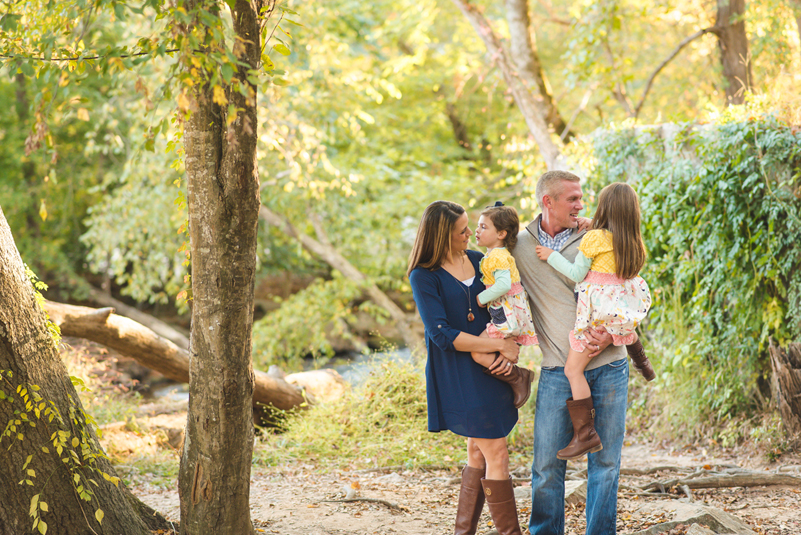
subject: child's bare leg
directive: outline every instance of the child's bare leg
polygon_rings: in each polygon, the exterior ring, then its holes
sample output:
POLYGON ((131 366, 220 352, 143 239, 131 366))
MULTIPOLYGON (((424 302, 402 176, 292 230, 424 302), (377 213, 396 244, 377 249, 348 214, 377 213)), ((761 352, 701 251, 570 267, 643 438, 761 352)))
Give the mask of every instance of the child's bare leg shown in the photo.
POLYGON ((565 374, 570 384, 573 397, 574 400, 579 400, 587 398, 591 396, 590 388, 584 375, 584 371, 590 360, 589 356, 590 350, 586 349, 582 352, 578 352, 570 348, 565 368, 565 374))
MULTIPOLYGON (((497 356, 496 353, 490 353, 472 352, 471 355, 474 361, 484 367, 489 368, 492 364, 497 356)), ((481 333, 480 337, 488 338, 487 331, 485 330, 481 333)))

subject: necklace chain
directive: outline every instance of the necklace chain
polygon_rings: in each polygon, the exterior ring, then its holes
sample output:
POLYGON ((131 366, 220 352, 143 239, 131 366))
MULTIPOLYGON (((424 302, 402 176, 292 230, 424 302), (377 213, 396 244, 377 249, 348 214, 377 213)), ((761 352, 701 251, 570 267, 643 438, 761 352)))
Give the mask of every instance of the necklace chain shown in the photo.
MULTIPOLYGON (((467 297, 468 309, 467 320, 471 322, 476 318, 472 312, 472 302, 470 288, 471 286, 465 284, 460 280, 460 284, 459 286, 466 295, 467 297), (463 285, 467 287, 466 291, 463 285)), ((464 277, 465 273, 464 259, 467 256, 466 253, 462 255, 461 264, 461 269, 462 277, 464 277)))

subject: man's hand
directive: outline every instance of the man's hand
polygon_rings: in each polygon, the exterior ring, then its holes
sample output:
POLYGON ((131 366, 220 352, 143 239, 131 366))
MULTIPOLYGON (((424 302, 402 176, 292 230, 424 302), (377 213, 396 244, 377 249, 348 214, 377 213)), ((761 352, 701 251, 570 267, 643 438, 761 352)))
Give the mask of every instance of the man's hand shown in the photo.
POLYGON ((536 245, 536 253, 540 260, 547 261, 550 255, 554 252, 552 249, 540 245, 536 245))
POLYGON ((588 329, 584 334, 587 341, 587 346, 590 350, 588 358, 593 358, 599 354, 612 343, 612 336, 602 327, 595 327, 597 328, 588 329))
POLYGON ((579 217, 577 218, 578 224, 578 229, 577 229, 579 232, 590 229, 592 225, 592 219, 590 218, 583 217, 579 217))

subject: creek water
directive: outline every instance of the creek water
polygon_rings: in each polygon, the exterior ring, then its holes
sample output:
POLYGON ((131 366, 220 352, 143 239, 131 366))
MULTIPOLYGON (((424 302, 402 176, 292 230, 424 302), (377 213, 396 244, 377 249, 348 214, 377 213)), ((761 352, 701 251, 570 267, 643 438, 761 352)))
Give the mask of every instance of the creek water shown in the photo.
MULTIPOLYGON (((357 387, 365 381, 376 362, 389 359, 399 362, 408 362, 411 358, 411 351, 407 348, 402 348, 389 351, 370 353, 366 354, 354 352, 349 353, 342 357, 337 357, 320 369, 334 369, 353 387, 357 387)), ((189 400, 188 384, 169 383, 158 385, 150 389, 147 397, 154 399, 167 400, 177 402, 189 400)), ((306 370, 315 369, 313 361, 309 361, 306 370)))

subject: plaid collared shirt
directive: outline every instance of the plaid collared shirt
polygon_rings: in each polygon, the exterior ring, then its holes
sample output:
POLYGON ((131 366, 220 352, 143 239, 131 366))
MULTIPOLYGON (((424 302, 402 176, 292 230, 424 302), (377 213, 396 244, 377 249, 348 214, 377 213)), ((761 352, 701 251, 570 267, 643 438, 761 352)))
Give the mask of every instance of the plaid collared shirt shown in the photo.
POLYGON ((538 237, 541 245, 549 248, 555 251, 560 251, 571 236, 573 229, 568 228, 558 233, 553 237, 542 230, 541 221, 538 224, 538 237))

